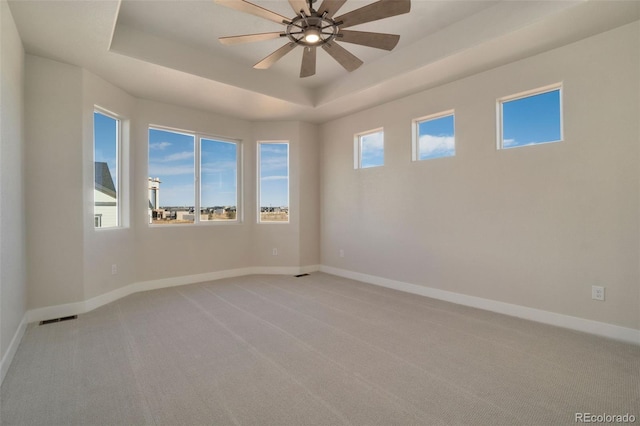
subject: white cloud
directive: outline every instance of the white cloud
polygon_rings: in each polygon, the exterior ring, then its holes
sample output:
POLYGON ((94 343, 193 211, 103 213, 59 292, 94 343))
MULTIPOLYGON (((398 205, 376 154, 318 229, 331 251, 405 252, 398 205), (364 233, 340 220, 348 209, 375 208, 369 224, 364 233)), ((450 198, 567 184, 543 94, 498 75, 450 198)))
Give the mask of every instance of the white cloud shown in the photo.
POLYGON ((454 155, 455 153, 455 140, 454 136, 440 136, 425 134, 427 135, 421 135, 419 139, 419 154, 421 159, 454 155))
POLYGON ((168 147, 171 146, 171 143, 167 142, 156 142, 158 143, 153 143, 149 144, 149 149, 154 150, 163 150, 168 147))
POLYGON ((191 159, 195 156, 193 151, 182 151, 184 152, 179 152, 164 156, 165 157, 159 158, 155 157, 151 159, 151 161, 163 163, 191 159))
POLYGON ((379 132, 360 136, 361 150, 361 167, 365 168, 367 167, 378 166, 384 164, 384 137, 382 132, 379 132))
POLYGON ((268 177, 263 177, 262 176, 261 181, 265 181, 282 180, 287 180, 288 178, 288 176, 266 176, 268 177))
POLYGON ((380 133, 375 133, 361 136, 362 149, 363 151, 368 150, 373 150, 380 151, 384 149, 384 141, 383 132, 378 132, 380 133))
POLYGON ((178 161, 186 159, 190 159, 194 157, 194 153, 191 151, 183 151, 185 152, 180 152, 166 156, 166 157, 161 161, 166 162, 178 161))
POLYGON ((517 147, 521 147, 534 145, 546 143, 550 142, 548 141, 532 141, 524 143, 519 142, 514 139, 508 139, 503 142, 503 147, 506 148, 517 147))
POLYGON ((149 176, 165 176, 188 175, 194 175, 194 167, 189 165, 179 166, 169 166, 161 164, 157 164, 149 163, 149 176))
POLYGON ((260 161, 260 168, 261 172, 265 172, 277 170, 286 170, 288 164, 288 160, 286 156, 279 156, 281 157, 261 158, 260 161))
POLYGON ((236 161, 219 161, 215 162, 205 163, 201 165, 201 173, 219 173, 224 172, 235 171, 236 167, 236 161))
POLYGON ((284 143, 280 144, 276 143, 271 144, 269 143, 264 143, 260 145, 260 152, 263 153, 271 153, 284 155, 287 151, 287 149, 284 143))

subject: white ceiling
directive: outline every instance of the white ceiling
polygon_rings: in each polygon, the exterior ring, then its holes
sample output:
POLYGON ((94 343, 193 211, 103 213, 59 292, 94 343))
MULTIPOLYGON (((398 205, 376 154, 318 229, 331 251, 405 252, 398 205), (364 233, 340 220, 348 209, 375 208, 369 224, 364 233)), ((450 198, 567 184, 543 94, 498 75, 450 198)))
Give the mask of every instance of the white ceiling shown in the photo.
MULTIPOLYGON (((192 46, 196 46, 214 56, 224 58, 239 67, 248 68, 284 44, 286 40, 280 39, 225 47, 217 41, 218 37, 254 33, 283 31, 285 26, 218 5, 211 1, 123 1, 120 10, 116 30, 127 27, 192 46)), ((401 34, 401 40, 397 49, 408 45, 444 27, 474 14, 495 4, 498 0, 469 2, 459 1, 414 1, 411 13, 374 22, 360 25, 357 30, 401 34)), ((316 88, 347 73, 340 65, 323 52, 318 52, 318 71, 315 76, 302 79, 298 78, 302 53, 300 48, 277 62, 269 72, 283 77, 296 86, 316 88)), ((386 51, 345 43, 346 48, 368 64, 385 55, 386 51)), ((287 0, 252 0, 253 3, 288 17, 295 16, 287 0)), ((373 0, 348 0, 336 16, 369 4, 373 0)))
MULTIPOLYGON (((344 47, 364 61, 364 65, 352 73, 346 71, 323 51, 318 51, 316 76, 299 79, 301 49, 296 49, 267 70, 255 70, 251 66, 285 43, 280 39, 232 46, 221 45, 216 38, 223 36, 280 31, 284 26, 230 9, 208 0, 43 1, 9 0, 10 7, 27 52, 85 68, 138 97, 176 104, 251 120, 296 119, 318 123, 559 46, 640 19, 640 1, 561 0, 547 1, 413 0, 411 13, 357 26, 355 30, 401 34, 400 42, 392 52, 344 43, 344 47)), ((294 16, 286 0, 253 0, 256 4, 286 16, 294 16)), ((337 15, 373 2, 366 0, 348 0, 337 15)))

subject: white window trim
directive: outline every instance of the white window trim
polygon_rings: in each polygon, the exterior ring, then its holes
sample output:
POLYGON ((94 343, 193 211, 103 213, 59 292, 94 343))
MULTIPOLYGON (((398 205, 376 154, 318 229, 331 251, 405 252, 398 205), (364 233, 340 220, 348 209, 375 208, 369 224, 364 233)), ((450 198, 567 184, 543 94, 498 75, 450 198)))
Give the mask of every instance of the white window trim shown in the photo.
POLYGON ((564 126, 563 87, 563 83, 561 82, 529 90, 497 99, 496 104, 497 142, 497 150, 501 150, 534 146, 560 142, 564 141, 564 126), (551 141, 547 141, 529 145, 510 147, 504 147, 503 144, 504 137, 503 132, 503 105, 504 103, 537 95, 544 94, 553 91, 559 91, 560 125, 560 139, 551 141))
POLYGON ((289 140, 258 140, 256 146, 256 173, 257 179, 256 203, 257 207, 256 212, 256 218, 257 224, 282 225, 290 224, 291 218, 291 206, 290 197, 291 187, 290 183, 291 177, 290 163, 291 145, 289 140), (260 166, 261 162, 260 149, 261 144, 287 144, 287 170, 288 174, 287 191, 287 204, 288 210, 287 221, 261 221, 261 185, 260 166))
POLYGON ((189 224, 164 224, 160 225, 151 223, 147 223, 148 227, 157 228, 196 226, 217 226, 234 225, 242 223, 243 215, 243 209, 241 205, 242 195, 242 140, 223 136, 219 136, 161 125, 149 124, 147 130, 147 168, 149 164, 149 129, 171 132, 194 137, 194 222, 189 224), (236 160, 237 164, 236 177, 236 219, 232 220, 200 221, 201 199, 201 184, 200 171, 201 139, 204 139, 236 144, 236 160))
POLYGON ((416 118, 412 120, 412 161, 427 161, 419 159, 419 148, 420 150, 419 141, 419 125, 424 122, 446 117, 453 116, 454 124, 454 144, 455 142, 455 109, 451 109, 445 111, 421 117, 416 118))
POLYGON ((356 133, 354 136, 354 169, 368 169, 373 168, 380 167, 384 166, 384 160, 382 165, 363 168, 362 165, 362 146, 361 141, 362 137, 377 133, 382 133, 383 137, 383 154, 384 152, 384 127, 380 127, 378 128, 369 130, 362 132, 356 133))
POLYGON ((123 148, 123 129, 125 118, 122 116, 98 105, 94 105, 93 109, 92 120, 93 139, 92 144, 92 168, 93 172, 91 177, 94 197, 92 205, 92 209, 95 217, 95 120, 94 116, 95 112, 116 120, 117 125, 116 134, 116 189, 116 226, 108 227, 95 227, 95 221, 93 229, 99 232, 120 229, 127 227, 125 211, 125 197, 123 197, 123 189, 126 185, 122 182, 126 179, 128 183, 128 174, 124 173, 124 160, 122 156, 123 148))

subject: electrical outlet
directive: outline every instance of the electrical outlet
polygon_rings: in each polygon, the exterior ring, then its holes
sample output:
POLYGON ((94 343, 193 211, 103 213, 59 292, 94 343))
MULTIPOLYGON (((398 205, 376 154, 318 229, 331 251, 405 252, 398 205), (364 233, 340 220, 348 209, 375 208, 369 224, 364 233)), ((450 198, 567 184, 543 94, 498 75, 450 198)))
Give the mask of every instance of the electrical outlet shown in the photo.
POLYGON ((272 250, 272 254, 273 256, 277 256, 278 254, 278 250, 277 248, 273 248, 272 250))
POLYGON ((112 275, 118 274, 117 273, 117 266, 116 264, 112 264, 111 269, 111 271, 112 275))
POLYGON ((592 286, 592 299, 595 300, 604 301, 605 299, 605 288, 601 286, 592 286))
POLYGON ((345 254, 343 249, 340 249, 339 252, 339 257, 344 258, 345 254))

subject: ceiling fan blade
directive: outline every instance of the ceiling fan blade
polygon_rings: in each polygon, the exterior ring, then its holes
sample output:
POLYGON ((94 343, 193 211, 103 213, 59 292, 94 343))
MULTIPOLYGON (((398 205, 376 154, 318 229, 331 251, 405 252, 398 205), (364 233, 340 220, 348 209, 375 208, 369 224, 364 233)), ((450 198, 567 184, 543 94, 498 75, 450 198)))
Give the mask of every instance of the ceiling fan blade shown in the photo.
POLYGON ((244 0, 214 0, 216 3, 239 11, 251 14, 278 23, 282 24, 289 21, 289 18, 283 16, 257 5, 244 0))
POLYGON ((351 43, 386 50, 390 51, 393 50, 399 41, 400 36, 395 34, 378 33, 345 30, 338 33, 343 35, 335 40, 339 41, 351 43))
POLYGON ((289 0, 289 2, 296 15, 300 15, 300 11, 304 11, 305 15, 309 16, 311 14, 310 13, 307 0, 289 0))
POLYGON ((253 68, 258 69, 266 69, 270 68, 273 64, 284 56, 292 50, 298 45, 296 43, 290 42, 277 50, 256 64, 255 64, 253 68))
POLYGON ((277 32, 271 32, 269 33, 264 33, 244 35, 221 37, 219 39, 220 42, 225 45, 232 45, 244 43, 262 41, 266 40, 279 38, 286 35, 285 33, 277 32))
POLYGON ((326 10, 327 14, 325 17, 332 18, 337 11, 343 6, 346 0, 324 0, 321 5, 318 9, 319 14, 322 15, 326 10))
POLYGON ((311 46, 309 47, 304 47, 302 62, 301 67, 300 78, 312 76, 316 73, 316 46, 311 46))
POLYGON ((364 63, 358 58, 336 43, 328 43, 322 45, 322 48, 328 53, 349 72, 353 71, 361 66, 364 63))
POLYGON ((380 0, 376 2, 347 13, 336 18, 334 20, 342 23, 339 28, 345 28, 398 15, 408 13, 411 7, 411 0, 380 0))

